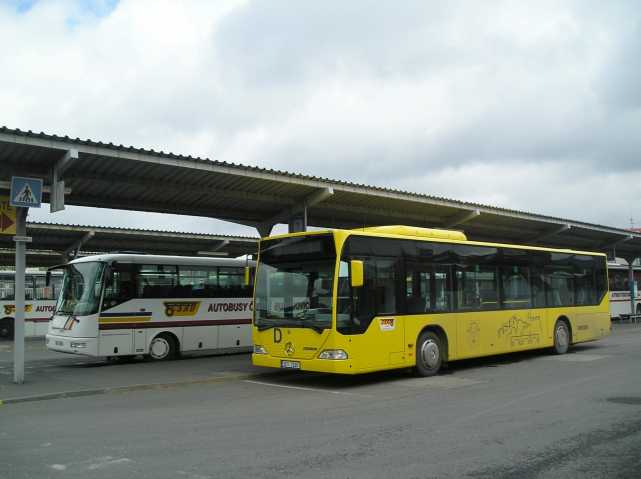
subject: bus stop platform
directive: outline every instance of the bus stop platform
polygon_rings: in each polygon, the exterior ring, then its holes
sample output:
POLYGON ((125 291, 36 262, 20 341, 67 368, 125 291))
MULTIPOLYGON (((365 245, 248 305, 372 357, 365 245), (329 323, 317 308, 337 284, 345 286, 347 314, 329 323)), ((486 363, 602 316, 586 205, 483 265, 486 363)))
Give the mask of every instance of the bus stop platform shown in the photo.
POLYGON ((63 398, 144 390, 163 389, 251 378, 266 373, 264 369, 253 367, 248 353, 220 355, 212 355, 196 354, 161 363, 138 358, 129 360, 109 360, 57 353, 46 350, 43 337, 26 340, 25 383, 20 385, 13 383, 12 359, 13 355, 13 341, 0 341, 0 405, 31 401, 38 401, 63 398))

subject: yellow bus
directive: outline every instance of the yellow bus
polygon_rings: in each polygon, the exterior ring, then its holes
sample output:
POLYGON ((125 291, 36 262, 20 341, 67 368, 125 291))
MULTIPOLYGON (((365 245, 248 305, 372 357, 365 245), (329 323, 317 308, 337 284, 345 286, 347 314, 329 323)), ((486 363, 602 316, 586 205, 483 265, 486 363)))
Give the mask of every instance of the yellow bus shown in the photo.
POLYGON ((461 232, 402 226, 383 226, 352 230, 333 230, 288 234, 261 239, 254 296, 253 343, 252 364, 260 366, 348 374, 412 367, 422 376, 432 376, 448 361, 540 348, 552 348, 558 354, 564 354, 572 344, 599 339, 609 334, 611 329, 606 256, 600 253, 470 241, 461 232))

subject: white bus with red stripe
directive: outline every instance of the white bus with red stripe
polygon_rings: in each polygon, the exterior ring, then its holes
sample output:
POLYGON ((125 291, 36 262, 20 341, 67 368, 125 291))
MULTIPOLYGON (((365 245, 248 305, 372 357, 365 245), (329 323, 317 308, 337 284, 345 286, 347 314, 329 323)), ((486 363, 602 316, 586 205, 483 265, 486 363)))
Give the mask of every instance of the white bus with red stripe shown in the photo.
MULTIPOLYGON (((610 296, 610 312, 612 318, 620 318, 630 315, 631 311, 631 291, 629 281, 629 267, 626 260, 619 258, 613 261, 608 261, 608 269, 610 296)), ((633 266, 634 282, 633 288, 636 294, 634 304, 634 314, 641 314, 641 293, 639 286, 641 282, 641 267, 633 266)))
POLYGON ((80 258, 60 267, 65 273, 61 291, 46 339, 48 348, 55 351, 99 357, 146 355, 156 360, 169 359, 182 352, 205 351, 231 352, 251 350, 252 289, 254 262, 241 259, 164 256, 137 254, 107 254, 80 258))
MULTIPOLYGON (((46 283, 46 272, 28 269, 25 275, 25 337, 43 337, 47 332, 49 321, 55 310, 56 298, 59 291, 62 279, 61 273, 51 275, 49 287, 46 283)), ((0 338, 13 339, 15 312, 15 271, 0 271, 0 338)))

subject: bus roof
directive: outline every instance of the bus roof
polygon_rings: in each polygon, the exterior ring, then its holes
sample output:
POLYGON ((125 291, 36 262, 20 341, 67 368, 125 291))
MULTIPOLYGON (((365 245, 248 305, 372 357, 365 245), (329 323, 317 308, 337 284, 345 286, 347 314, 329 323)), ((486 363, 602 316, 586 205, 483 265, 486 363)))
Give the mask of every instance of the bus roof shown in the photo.
POLYGON ((235 258, 216 258, 194 257, 163 255, 129 254, 128 253, 114 253, 110 254, 104 254, 87 256, 70 261, 69 264, 100 261, 109 263, 116 262, 142 264, 163 264, 199 266, 240 266, 255 265, 255 261, 235 258))
POLYGON ((464 234, 454 230, 450 231, 451 235, 446 234, 449 230, 410 227, 398 225, 399 226, 387 226, 381 227, 361 228, 349 230, 339 229, 328 229, 295 233, 283 234, 261 239, 261 241, 275 239, 298 236, 325 234, 331 234, 335 232, 339 232, 348 235, 352 235, 401 239, 411 239, 421 241, 430 241, 444 243, 463 244, 479 246, 491 246, 543 251, 602 256, 606 256, 605 253, 590 251, 575 250, 564 248, 553 248, 505 243, 488 242, 467 240, 464 234))

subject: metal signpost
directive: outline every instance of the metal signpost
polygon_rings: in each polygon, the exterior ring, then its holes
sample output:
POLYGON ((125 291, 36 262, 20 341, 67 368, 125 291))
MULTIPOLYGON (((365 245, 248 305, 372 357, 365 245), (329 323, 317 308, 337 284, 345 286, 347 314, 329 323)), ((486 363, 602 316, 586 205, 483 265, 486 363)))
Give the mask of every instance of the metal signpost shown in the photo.
POLYGON ((16 207, 16 234, 13 239, 16 244, 15 261, 15 308, 14 331, 14 382, 20 384, 24 382, 24 364, 25 348, 24 339, 25 325, 24 321, 25 311, 25 293, 26 243, 32 240, 26 236, 26 220, 29 207, 39 208, 41 204, 42 192, 42 179, 18 177, 12 177, 9 200, 10 206, 16 207))

